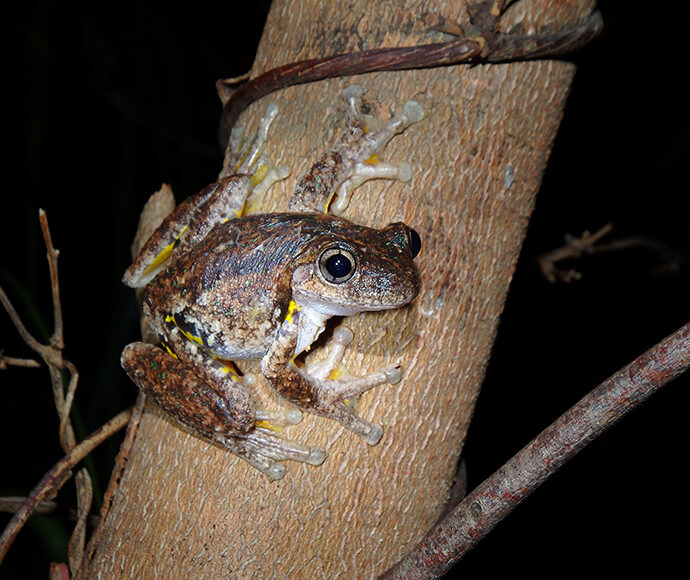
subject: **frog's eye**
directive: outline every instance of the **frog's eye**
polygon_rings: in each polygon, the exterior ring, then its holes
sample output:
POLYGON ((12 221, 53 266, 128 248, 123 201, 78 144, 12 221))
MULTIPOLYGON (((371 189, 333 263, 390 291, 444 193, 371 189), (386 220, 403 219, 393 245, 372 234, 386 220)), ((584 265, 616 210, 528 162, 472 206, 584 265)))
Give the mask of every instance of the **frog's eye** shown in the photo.
POLYGON ((356 269, 356 262, 352 253, 345 249, 338 247, 334 247, 324 251, 319 259, 319 269, 324 279, 328 282, 336 284, 340 284, 349 280, 353 275, 356 269))
POLYGON ((411 253, 413 259, 418 255, 421 249, 421 239, 418 233, 413 229, 409 227, 409 244, 411 253))

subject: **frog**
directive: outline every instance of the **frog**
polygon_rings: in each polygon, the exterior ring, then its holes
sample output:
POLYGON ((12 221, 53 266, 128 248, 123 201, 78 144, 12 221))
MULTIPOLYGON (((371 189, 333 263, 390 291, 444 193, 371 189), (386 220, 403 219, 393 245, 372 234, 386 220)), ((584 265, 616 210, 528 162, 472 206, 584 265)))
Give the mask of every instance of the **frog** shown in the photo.
POLYGON ((409 179, 409 166, 385 164, 378 157, 390 139, 424 116, 416 101, 408 101, 399 113, 373 127, 363 118, 362 88, 354 84, 343 91, 346 123, 339 140, 310 167, 295 187, 286 213, 248 213, 269 187, 290 175, 285 167, 275 167, 265 153, 270 125, 277 114, 277 107, 269 104, 253 139, 243 140, 232 133, 227 163, 217 181, 180 203, 151 235, 122 277, 126 286, 143 289, 142 309, 161 344, 131 343, 122 352, 121 365, 134 383, 172 418, 210 442, 226 448, 274 480, 284 477, 286 460, 317 466, 325 462, 327 450, 285 438, 283 427, 301 422, 303 410, 334 420, 372 446, 381 440, 383 428, 358 416, 354 403, 362 393, 385 383, 397 384, 403 373, 395 362, 364 376, 352 376, 340 367, 343 354, 354 336, 346 326, 336 327, 330 340, 331 356, 319 363, 306 364, 299 356, 311 350, 332 317, 346 317, 363 312, 402 308, 413 302, 421 287, 415 260, 422 243, 416 231, 400 221, 378 229, 359 225, 328 211, 336 199, 341 212, 347 205, 350 196, 365 180, 380 178, 409 179), (256 376, 241 373, 237 365, 245 360, 260 360, 261 374, 289 405, 284 410, 267 410, 255 405, 251 392, 256 376))

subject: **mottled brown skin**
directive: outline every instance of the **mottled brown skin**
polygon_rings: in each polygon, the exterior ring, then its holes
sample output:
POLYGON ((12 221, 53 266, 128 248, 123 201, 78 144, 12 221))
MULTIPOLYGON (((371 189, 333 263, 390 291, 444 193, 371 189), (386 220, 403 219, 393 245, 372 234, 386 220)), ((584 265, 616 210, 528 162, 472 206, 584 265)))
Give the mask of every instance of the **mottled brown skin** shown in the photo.
POLYGON ((324 210, 329 200, 329 196, 343 179, 342 172, 342 155, 335 151, 329 151, 314 163, 298 184, 295 191, 291 197, 290 206, 290 211, 297 211, 302 207, 312 207, 324 210))
POLYGON ((127 371, 132 377, 147 393, 151 394, 159 405, 179 421, 212 439, 216 438, 218 425, 225 425, 227 431, 238 435, 250 431, 254 426, 255 421, 253 404, 248 394, 239 384, 234 385, 232 379, 214 381, 213 385, 200 380, 194 367, 190 366, 162 350, 143 343, 132 343, 126 347, 129 360, 134 363, 127 367, 127 371))
POLYGON ((177 259, 147 286, 144 295, 144 304, 156 330, 165 337, 174 326, 201 338, 206 351, 223 359, 256 359, 266 354, 274 340, 294 290, 313 294, 312 300, 331 300, 334 310, 375 310, 395 307, 409 302, 418 293, 419 281, 409 247, 408 228, 403 224, 391 224, 382 231, 357 225, 343 219, 323 214, 261 214, 233 220, 217 225, 205 239, 177 259), (344 284, 328 285, 318 280, 316 262, 323 249, 332 246, 346 246, 358 256, 357 270, 353 278, 344 284), (293 273, 299 266, 312 267, 310 278, 300 282, 293 281, 293 273), (175 325, 164 320, 169 315, 175 316, 175 325))

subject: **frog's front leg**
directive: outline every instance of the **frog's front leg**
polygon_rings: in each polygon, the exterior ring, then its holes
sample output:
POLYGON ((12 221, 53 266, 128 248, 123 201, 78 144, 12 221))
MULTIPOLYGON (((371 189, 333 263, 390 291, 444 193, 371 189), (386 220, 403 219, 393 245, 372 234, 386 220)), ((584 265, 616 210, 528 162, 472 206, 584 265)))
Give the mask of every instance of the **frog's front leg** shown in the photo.
POLYGON ((342 376, 338 378, 329 378, 338 367, 346 346, 352 341, 352 333, 347 329, 338 329, 334 335, 334 353, 320 368, 312 367, 298 368, 293 360, 299 332, 299 318, 303 315, 300 308, 292 303, 290 312, 281 326, 272 347, 262 360, 262 372, 281 395, 297 405, 312 412, 337 421, 371 445, 375 445, 380 441, 383 431, 380 425, 366 421, 357 415, 352 404, 352 399, 376 386, 386 383, 394 384, 400 381, 401 371, 399 365, 391 365, 371 374, 360 377, 342 376))
POLYGON ((183 362, 174 355, 150 344, 138 342, 127 345, 122 354, 121 363, 126 372, 139 388, 154 399, 167 413, 205 438, 218 443, 230 450, 273 479, 282 478, 285 470, 280 461, 293 460, 320 466, 326 456, 323 450, 287 440, 275 434, 283 424, 293 424, 301 421, 301 414, 293 411, 281 412, 255 411, 253 403, 237 376, 233 375, 230 368, 218 362, 211 376, 200 376, 195 368, 183 362))
POLYGON ((411 178, 411 169, 408 163, 404 162, 398 165, 380 163, 378 155, 395 135, 400 133, 406 128, 422 119, 424 115, 422 108, 416 101, 408 101, 403 107, 402 111, 390 119, 380 122, 374 129, 367 126, 361 112, 363 89, 357 85, 351 85, 341 92, 346 105, 346 126, 338 143, 311 167, 298 183, 291 197, 289 206, 291 211, 306 212, 326 212, 330 210, 340 215, 347 207, 352 192, 367 180, 380 178, 407 181, 411 178), (334 196, 337 197, 335 204, 330 204, 334 196))

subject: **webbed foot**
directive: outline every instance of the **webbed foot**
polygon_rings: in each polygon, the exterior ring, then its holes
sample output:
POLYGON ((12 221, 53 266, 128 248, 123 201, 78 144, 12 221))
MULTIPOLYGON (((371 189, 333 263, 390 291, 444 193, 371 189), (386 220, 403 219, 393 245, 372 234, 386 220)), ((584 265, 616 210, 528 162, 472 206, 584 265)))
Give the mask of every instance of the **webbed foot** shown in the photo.
POLYGON ((352 192, 366 181, 379 178, 399 180, 405 182, 410 180, 412 173, 409 163, 405 162, 396 165, 380 162, 379 155, 393 137, 423 118, 424 113, 420 105, 415 101, 409 101, 403 106, 402 111, 387 120, 374 120, 364 119, 361 111, 363 89, 357 85, 351 85, 341 92, 346 104, 346 126, 340 139, 301 179, 294 191, 290 201, 290 210, 304 212, 326 212, 330 210, 340 215, 347 207, 352 192))
POLYGON ((318 380, 318 396, 313 409, 316 413, 336 420, 348 429, 361 437, 370 445, 376 445, 382 437, 383 431, 382 426, 362 419, 356 412, 354 407, 360 394, 385 383, 396 384, 402 379, 402 370, 399 365, 390 365, 364 376, 352 376, 340 365, 346 349, 353 339, 353 333, 349 328, 341 326, 335 329, 333 336, 326 348, 330 349, 327 358, 321 361, 305 365, 303 372, 310 377, 318 380))
POLYGON ((269 427, 261 427, 257 425, 249 434, 238 436, 224 436, 218 433, 216 440, 221 444, 246 461, 273 480, 281 479, 285 473, 285 466, 280 462, 288 460, 301 462, 316 466, 321 464, 326 460, 326 450, 287 440, 277 435, 269 427))

